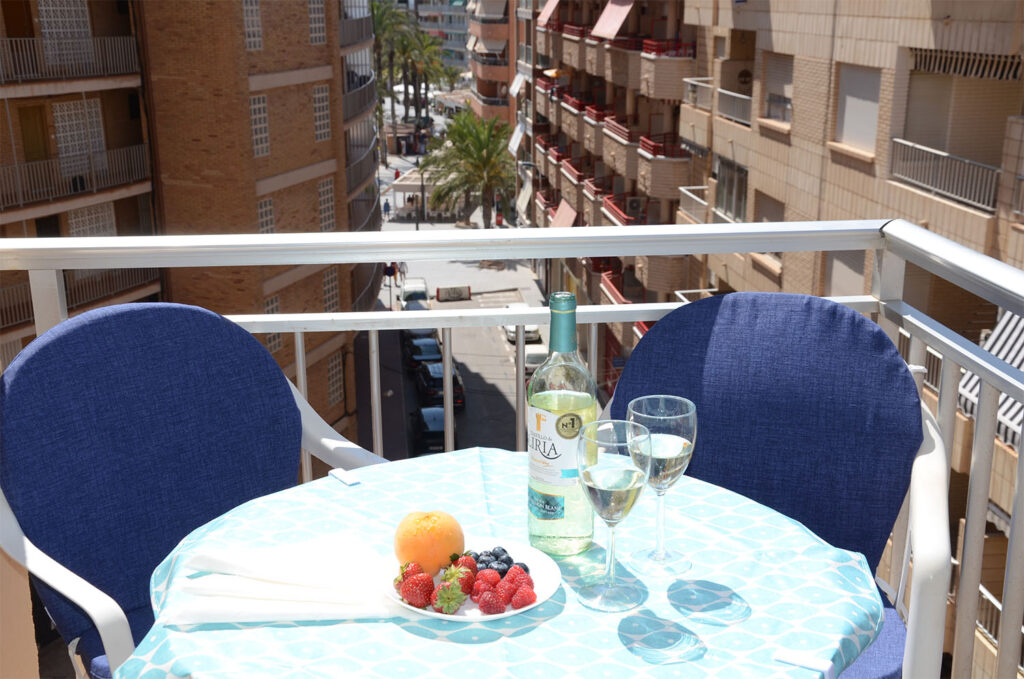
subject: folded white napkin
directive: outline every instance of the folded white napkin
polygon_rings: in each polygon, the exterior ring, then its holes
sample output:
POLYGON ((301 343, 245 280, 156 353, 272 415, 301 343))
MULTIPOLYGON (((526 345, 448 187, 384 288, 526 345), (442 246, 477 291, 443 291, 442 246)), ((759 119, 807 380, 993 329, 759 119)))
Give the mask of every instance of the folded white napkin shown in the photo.
POLYGON ((393 561, 380 556, 355 535, 334 533, 296 544, 246 549, 220 548, 213 544, 201 547, 184 557, 176 567, 177 571, 157 619, 160 623, 170 625, 386 618, 403 613, 404 609, 387 595, 387 573, 395 569, 393 561))

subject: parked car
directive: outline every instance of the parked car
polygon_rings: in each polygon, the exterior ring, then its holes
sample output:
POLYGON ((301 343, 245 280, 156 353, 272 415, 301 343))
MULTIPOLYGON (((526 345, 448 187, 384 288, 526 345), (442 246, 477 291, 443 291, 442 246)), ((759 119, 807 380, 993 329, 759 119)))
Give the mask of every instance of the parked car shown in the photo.
MULTIPOLYGON (((524 342, 536 342, 541 340, 539 324, 529 324, 524 326, 524 342)), ((508 342, 516 342, 516 324, 503 326, 508 342)), ((505 305, 509 309, 526 309, 530 306, 525 303, 518 302, 505 305)))
POLYGON ((525 374, 528 376, 532 375, 541 364, 547 359, 549 351, 548 346, 544 343, 526 345, 525 350, 525 374))
POLYGON ((402 309, 407 309, 409 302, 416 300, 421 301, 425 304, 429 301, 429 297, 427 283, 424 278, 417 278, 409 277, 404 280, 400 295, 400 303, 402 309))
MULTIPOLYGON (((419 408, 416 413, 411 414, 413 437, 413 456, 443 452, 445 448, 444 443, 444 407, 430 406, 419 408)), ((458 447, 456 432, 456 448, 458 447)))
MULTIPOLYGON (((443 363, 437 362, 435 363, 421 363, 416 372, 416 385, 421 405, 428 406, 438 405, 443 406, 444 399, 443 390, 443 363)), ((453 363, 453 404, 456 410, 462 410, 465 406, 465 393, 463 381, 457 367, 453 363)))
POLYGON ((403 343, 403 353, 405 364, 408 369, 416 369, 421 363, 428 362, 437 362, 442 360, 441 350, 437 340, 431 337, 410 337, 403 343))
MULTIPOLYGON (((412 299, 406 303, 403 301, 403 311, 426 311, 430 309, 429 302, 421 299, 412 299)), ((435 328, 417 328, 413 329, 408 329, 403 331, 405 334, 421 338, 436 338, 437 334, 435 328)))

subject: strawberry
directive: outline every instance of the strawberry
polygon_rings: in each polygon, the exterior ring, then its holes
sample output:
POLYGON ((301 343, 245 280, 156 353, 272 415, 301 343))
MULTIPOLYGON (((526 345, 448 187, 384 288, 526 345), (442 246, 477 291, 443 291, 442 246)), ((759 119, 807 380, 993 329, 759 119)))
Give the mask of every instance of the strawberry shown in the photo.
POLYGON ((474 584, 470 597, 473 602, 479 603, 480 596, 485 592, 493 591, 494 588, 486 581, 478 580, 474 584))
POLYGON ((477 576, 477 580, 486 582, 494 588, 501 580, 501 575, 495 570, 489 568, 478 571, 477 576))
POLYGON ((400 591, 401 586, 405 579, 412 576, 423 572, 422 568, 418 563, 412 562, 408 562, 400 566, 399 574, 394 580, 394 586, 396 591, 400 591))
POLYGON ((514 594, 511 600, 511 605, 513 609, 519 609, 529 605, 535 603, 537 599, 536 595, 532 587, 526 586, 521 586, 514 594))
POLYGON ((460 588, 454 582, 446 581, 442 581, 433 591, 430 597, 430 601, 435 611, 451 615, 455 613, 467 598, 460 588))
POLYGON ((425 573, 419 572, 408 577, 401 583, 400 593, 403 599, 411 605, 417 608, 425 608, 431 601, 431 596, 434 589, 433 580, 431 576, 425 573))
POLYGON ((495 593, 489 591, 482 594, 479 599, 478 604, 481 612, 488 615, 504 613, 506 609, 506 605, 502 598, 495 593))
POLYGON ((457 559, 453 560, 452 567, 464 567, 471 571, 474 576, 478 573, 478 568, 477 564, 473 557, 467 553, 457 557, 457 559))
POLYGON ((462 592, 467 595, 471 593, 473 589, 475 578, 474 574, 466 567, 453 565, 446 570, 443 577, 443 581, 453 582, 457 582, 461 588, 462 592))
POLYGON ((517 583, 511 581, 503 580, 495 587, 495 592, 502 600, 506 605, 510 603, 515 592, 519 588, 517 583))
POLYGON ((518 566, 511 566, 503 579, 511 581, 519 586, 527 584, 532 587, 533 583, 532 579, 525 570, 518 566))

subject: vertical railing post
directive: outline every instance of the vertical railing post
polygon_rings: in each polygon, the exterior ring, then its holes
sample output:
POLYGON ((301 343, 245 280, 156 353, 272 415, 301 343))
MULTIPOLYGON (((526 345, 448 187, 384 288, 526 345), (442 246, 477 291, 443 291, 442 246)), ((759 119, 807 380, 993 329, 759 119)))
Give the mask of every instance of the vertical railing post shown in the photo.
MULTIPOLYGON (((295 363, 296 369, 297 387, 303 398, 308 401, 308 383, 306 363, 306 357, 304 345, 304 333, 300 331, 294 332, 295 352, 295 363)), ((301 472, 301 483, 307 483, 312 480, 312 474, 311 455, 306 449, 302 449, 301 454, 300 466, 301 472)))
POLYGON ((377 330, 370 330, 368 335, 370 374, 372 438, 373 442, 373 452, 380 457, 384 457, 382 433, 381 393, 380 378, 380 362, 379 335, 377 330))
POLYGON ((63 271, 59 270, 29 270, 29 278, 36 337, 40 336, 47 330, 68 318, 66 295, 66 289, 63 271))
POLYGON ((598 354, 597 350, 598 340, 598 323, 591 323, 588 327, 588 351, 587 356, 589 372, 596 383, 598 376, 598 354))
POLYGON ((526 396, 525 377, 525 329, 523 325, 516 324, 516 359, 515 363, 516 385, 515 423, 516 433, 516 451, 526 451, 525 414, 526 407, 525 400, 526 396))
POLYGON ((445 451, 453 451, 455 446, 454 399, 454 387, 452 359, 451 328, 446 326, 442 331, 443 357, 443 396, 445 451))
POLYGON ((999 645, 995 677, 1016 676, 1018 662, 1022 657, 1022 642, 1021 621, 1024 616, 1024 538, 1024 460, 1019 455, 1016 465, 1016 482, 1012 507, 1009 543, 1007 549, 1006 564, 1002 600, 1002 613, 998 633, 999 645))

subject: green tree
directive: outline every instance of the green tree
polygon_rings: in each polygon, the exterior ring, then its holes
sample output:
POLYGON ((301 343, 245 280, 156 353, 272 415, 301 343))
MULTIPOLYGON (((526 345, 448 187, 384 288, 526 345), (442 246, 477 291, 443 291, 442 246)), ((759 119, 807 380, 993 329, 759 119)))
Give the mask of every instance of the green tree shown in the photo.
POLYGON ((410 36, 413 50, 412 70, 415 96, 415 106, 416 118, 419 119, 423 113, 421 109, 421 103, 427 101, 430 80, 441 65, 441 41, 421 30, 417 30, 410 36), (423 86, 421 95, 418 86, 423 86))
POLYGON ((477 198, 482 206, 484 228, 490 228, 495 196, 499 196, 506 205, 514 192, 515 176, 515 162, 507 148, 510 136, 510 127, 496 118, 485 122, 468 111, 456 115, 449 126, 445 140, 436 139, 431 142, 430 152, 421 165, 421 169, 434 187, 431 196, 432 203, 452 210, 462 203, 469 211, 477 198))
MULTIPOLYGON (((393 139, 397 133, 397 121, 395 116, 394 75, 395 47, 401 37, 408 33, 410 26, 409 14, 397 6, 393 0, 370 0, 370 14, 375 37, 374 48, 375 71, 377 79, 384 80, 383 60, 385 53, 388 57, 387 86, 391 104, 392 135, 393 139)), ((378 122, 383 123, 383 100, 378 97, 378 122)), ((384 151, 381 155, 383 162, 387 165, 386 145, 384 151)), ((379 124, 378 130, 382 130, 379 124)))
POLYGON ((439 79, 444 85, 448 87, 449 92, 453 91, 455 87, 458 83, 462 74, 462 70, 454 65, 443 65, 439 73, 439 79))

